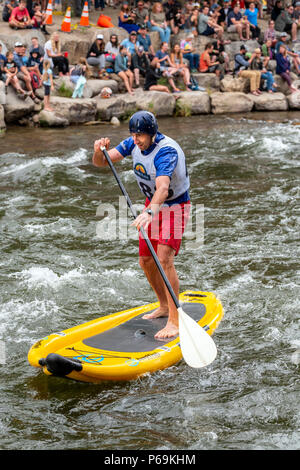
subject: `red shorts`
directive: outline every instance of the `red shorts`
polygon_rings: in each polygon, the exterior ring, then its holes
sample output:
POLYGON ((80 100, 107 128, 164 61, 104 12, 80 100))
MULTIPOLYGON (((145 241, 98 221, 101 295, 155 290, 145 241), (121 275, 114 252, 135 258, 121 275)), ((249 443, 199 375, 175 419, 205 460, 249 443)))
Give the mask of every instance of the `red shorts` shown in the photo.
MULTIPOLYGON (((190 201, 183 203, 162 207, 159 213, 154 216, 151 223, 146 231, 156 253, 158 244, 168 245, 175 250, 175 257, 179 251, 184 230, 189 218, 190 208, 190 201)), ((139 232, 139 256, 151 256, 151 253, 144 238, 142 236, 141 232, 139 232)), ((150 203, 148 198, 145 203, 146 208, 150 203)))

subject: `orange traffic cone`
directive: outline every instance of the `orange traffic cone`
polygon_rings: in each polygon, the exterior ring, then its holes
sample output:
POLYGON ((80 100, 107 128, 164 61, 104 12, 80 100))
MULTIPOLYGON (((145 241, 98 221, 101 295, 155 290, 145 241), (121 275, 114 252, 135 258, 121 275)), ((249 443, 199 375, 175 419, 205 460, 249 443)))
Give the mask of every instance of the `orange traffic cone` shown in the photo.
POLYGON ((71 7, 68 7, 63 21, 61 27, 61 31, 66 32, 71 32, 71 7))
POLYGON ((52 0, 49 0, 46 11, 46 23, 44 24, 48 25, 52 25, 53 21, 52 20, 52 0))
POLYGON ((84 6, 81 17, 79 25, 82 26, 88 27, 89 25, 89 14, 88 7, 88 3, 87 0, 84 4, 84 6))

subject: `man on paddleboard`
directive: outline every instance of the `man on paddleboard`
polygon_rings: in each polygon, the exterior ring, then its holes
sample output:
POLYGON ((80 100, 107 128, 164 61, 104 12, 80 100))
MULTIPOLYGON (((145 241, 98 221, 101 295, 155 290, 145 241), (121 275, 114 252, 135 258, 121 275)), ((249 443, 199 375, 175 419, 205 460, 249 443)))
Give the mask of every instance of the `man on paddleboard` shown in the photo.
MULTIPOLYGON (((130 137, 124 140, 116 147, 110 150, 110 139, 105 137, 95 141, 94 146, 93 164, 98 167, 103 167, 109 165, 100 147, 105 147, 112 162, 120 161, 124 158, 131 155, 133 159, 133 167, 137 182, 146 199, 144 211, 136 218, 133 224, 139 230, 141 226, 148 231, 148 235, 164 271, 167 276, 177 298, 179 294, 179 281, 174 264, 174 257, 178 254, 184 229, 188 219, 190 204, 189 188, 190 184, 186 168, 185 156, 183 151, 176 141, 158 131, 158 126, 155 116, 147 111, 139 111, 132 116, 129 122, 130 137)), ((157 267, 145 241, 140 232, 139 237, 139 262, 160 303, 159 307, 151 313, 143 316, 144 319, 151 319, 161 317, 168 317, 166 326, 156 333, 155 337, 163 339, 177 335, 179 331, 178 322, 178 311, 162 279, 157 267)))

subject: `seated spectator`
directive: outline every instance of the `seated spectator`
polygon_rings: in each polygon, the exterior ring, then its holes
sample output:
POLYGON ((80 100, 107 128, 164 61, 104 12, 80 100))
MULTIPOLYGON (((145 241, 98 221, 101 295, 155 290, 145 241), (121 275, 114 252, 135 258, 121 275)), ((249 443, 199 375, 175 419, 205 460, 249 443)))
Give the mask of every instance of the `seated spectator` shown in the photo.
POLYGON ((168 0, 164 3, 163 4, 163 8, 165 12, 165 15, 167 24, 175 34, 178 34, 173 31, 173 27, 175 26, 175 18, 179 19, 181 11, 182 11, 181 3, 179 1, 175 0, 168 0))
POLYGON ((282 2, 282 0, 276 0, 275 5, 272 10, 271 13, 271 20, 273 20, 275 22, 280 13, 284 10, 282 2))
POLYGON ((250 39, 250 25, 246 17, 243 17, 240 11, 240 7, 239 5, 235 5, 234 10, 230 11, 228 15, 227 32, 237 32, 241 41, 246 41, 250 39), (243 34, 245 31, 246 38, 244 38, 243 34))
POLYGON ((32 49, 31 49, 29 53, 29 59, 27 64, 28 68, 37 68, 39 72, 39 76, 40 75, 42 74, 43 66, 43 56, 41 56, 39 49, 40 48, 32 49))
POLYGON ((44 56, 44 48, 39 43, 38 37, 34 36, 31 39, 31 45, 29 49, 29 54, 34 49, 38 49, 39 53, 42 59, 44 56))
POLYGON ((60 38, 58 32, 54 32, 49 40, 45 44, 44 49, 45 51, 44 60, 50 60, 51 68, 57 67, 58 69, 59 76, 69 75, 69 62, 66 54, 61 51, 61 43, 60 38))
POLYGON ((118 36, 115 34, 111 34, 110 39, 111 40, 107 42, 105 46, 105 60, 111 64, 112 68, 114 68, 113 64, 114 64, 115 59, 119 52, 119 45, 118 36))
POLYGON ((138 88, 140 85, 140 75, 145 76, 146 70, 148 66, 148 59, 144 51, 144 50, 143 46, 138 46, 136 51, 132 54, 131 58, 130 69, 133 71, 136 84, 138 88))
POLYGON ((34 29, 41 29, 41 30, 44 34, 48 35, 50 34, 46 29, 46 23, 47 17, 46 13, 42 13, 41 10, 41 5, 39 4, 35 4, 33 8, 34 12, 33 16, 32 17, 32 25, 34 29))
POLYGON ((183 58, 188 60, 189 61, 190 69, 192 73, 197 73, 199 66, 199 62, 200 58, 199 54, 195 52, 195 48, 192 46, 192 42, 194 38, 194 37, 193 33, 190 33, 185 40, 181 41, 180 46, 183 56, 183 58))
POLYGON ((129 37, 125 39, 121 42, 121 45, 125 46, 131 56, 134 52, 136 52, 138 46, 140 46, 140 44, 137 40, 137 33, 134 31, 132 31, 129 35, 129 37))
POLYGON ((0 79, 1 81, 5 81, 4 65, 5 65, 7 58, 2 53, 2 45, 0 42, 0 79))
POLYGON ((82 57, 81 57, 76 65, 70 69, 70 80, 75 84, 77 83, 80 76, 84 76, 88 79, 91 75, 91 71, 86 58, 82 57))
POLYGON ((149 20, 149 13, 148 8, 146 8, 143 0, 138 0, 137 4, 137 8, 134 10, 135 14, 135 21, 137 25, 147 23, 149 20))
POLYGON ((124 29, 129 33, 133 31, 138 31, 139 28, 137 24, 135 24, 135 15, 132 15, 129 8, 128 2, 124 2, 122 5, 119 16, 118 26, 123 28, 124 29))
POLYGON ((254 58, 254 53, 248 61, 245 56, 247 51, 246 46, 242 45, 238 54, 235 55, 235 65, 234 72, 239 76, 250 79, 250 91, 252 94, 257 96, 261 94, 260 88, 261 72, 257 70, 249 70, 251 63, 254 58))
POLYGON ((218 38, 222 38, 223 37, 223 33, 224 31, 222 27, 212 20, 211 19, 209 15, 209 7, 205 6, 199 14, 198 18, 198 22, 197 31, 199 35, 209 36, 214 35, 216 34, 218 38))
POLYGON ((260 29, 258 26, 258 15, 259 11, 258 10, 255 6, 255 2, 251 2, 248 8, 246 9, 244 14, 247 18, 249 22, 250 26, 250 30, 252 34, 252 39, 254 39, 259 38, 260 34, 260 29))
POLYGON ((116 74, 124 81, 125 86, 127 90, 130 95, 133 95, 133 82, 134 76, 131 70, 129 69, 128 64, 128 52, 125 46, 120 44, 119 53, 116 57, 114 65, 114 69, 116 74))
POLYGON ((295 42, 297 41, 297 23, 292 17, 294 11, 294 7, 290 4, 288 7, 279 14, 275 22, 275 27, 276 31, 282 32, 286 32, 292 36, 292 41, 295 42))
POLYGON ((207 43, 204 52, 201 54, 200 58, 200 62, 199 71, 202 73, 214 73, 218 76, 220 77, 221 75, 222 70, 220 64, 221 63, 217 60, 212 60, 211 55, 212 57, 213 51, 213 44, 211 43, 207 43))
POLYGON ((300 23, 300 1, 298 0, 294 5, 294 12, 292 16, 293 19, 297 21, 298 27, 299 29, 300 23))
POLYGON ((270 19, 268 24, 268 28, 266 30, 264 34, 264 41, 266 42, 270 39, 272 42, 272 47, 274 47, 277 41, 275 27, 275 21, 271 19, 270 19))
POLYGON ((16 0, 6 0, 3 7, 2 14, 2 18, 4 22, 8 22, 12 12, 15 7, 17 7, 18 3, 18 1, 16 0))
POLYGON ((177 88, 173 79, 173 75, 174 75, 178 72, 176 67, 172 63, 168 51, 169 47, 167 42, 162 42, 159 51, 157 51, 155 57, 152 62, 152 63, 168 81, 174 92, 180 92, 179 88, 177 88))
POLYGON ((25 83, 25 86, 29 93, 29 95, 33 100, 35 103, 39 103, 38 99, 35 95, 33 90, 31 81, 31 77, 24 60, 23 59, 25 50, 22 43, 20 42, 16 42, 14 51, 13 55, 13 59, 17 66, 18 70, 17 78, 21 80, 25 83))
POLYGON ((227 26, 227 20, 229 12, 232 10, 231 5, 231 1, 229 0, 225 0, 223 1, 223 5, 221 8, 219 12, 220 13, 218 17, 217 23, 225 29, 225 26, 227 26))
POLYGON ((159 34, 161 42, 166 42, 168 43, 170 39, 171 30, 169 26, 167 24, 165 11, 164 13, 163 9, 162 4, 156 1, 153 5, 152 10, 150 14, 150 19, 149 26, 151 31, 157 31, 159 34))
POLYGON ((284 32, 280 34, 280 38, 276 45, 275 52, 276 53, 278 53, 281 45, 285 46, 287 51, 287 55, 290 60, 293 64, 296 72, 299 76, 300 70, 299 71, 300 62, 300 58, 298 54, 293 51, 288 47, 286 43, 287 41, 287 33, 284 32))
POLYGON ((183 54, 179 44, 175 44, 172 51, 170 56, 171 62, 177 69, 180 74, 182 75, 183 79, 186 89, 186 91, 190 91, 192 85, 190 79, 190 72, 189 68, 186 63, 183 62, 183 54))
POLYGON ((158 91, 170 93, 170 91, 168 87, 164 85, 158 84, 158 80, 160 77, 160 75, 156 73, 155 66, 149 64, 146 70, 144 88, 145 91, 158 91))
POLYGON ((6 61, 4 67, 4 71, 6 75, 6 79, 5 84, 6 89, 11 84, 13 88, 17 91, 17 93, 21 95, 25 98, 27 95, 26 91, 22 88, 20 83, 17 77, 18 69, 16 62, 14 60, 14 54, 11 50, 6 53, 6 61))
POLYGON ((262 55, 269 58, 269 60, 275 60, 275 48, 273 47, 273 43, 271 39, 267 39, 267 40, 262 46, 262 55))
POLYGON ((9 26, 13 29, 31 29, 33 23, 31 19, 28 11, 26 7, 26 0, 20 0, 19 6, 15 7, 13 10, 9 19, 9 26))
POLYGON ((283 45, 280 45, 279 51, 276 55, 275 57, 276 61, 276 74, 280 75, 282 79, 286 82, 289 88, 292 93, 298 90, 296 89, 298 88, 293 87, 290 72, 290 63, 287 56, 287 50, 286 46, 282 44, 283 45))
POLYGON ((259 70, 261 73, 261 78, 266 81, 266 88, 269 93, 272 93, 277 91, 276 89, 277 85, 275 84, 275 80, 273 76, 272 72, 267 70, 267 66, 269 59, 270 58, 266 57, 262 61, 262 54, 260 49, 256 48, 253 54, 254 58, 251 62, 250 70, 259 70))
POLYGON ((139 33, 137 37, 137 40, 140 45, 143 46, 145 54, 147 55, 150 61, 152 60, 155 54, 154 49, 152 45, 150 36, 147 32, 146 24, 141 24, 140 26, 139 33))
POLYGON ((102 34, 98 34, 95 40, 92 44, 88 51, 87 56, 87 61, 88 65, 96 67, 98 67, 98 76, 100 77, 104 74, 105 70, 105 43, 102 34))
POLYGON ((226 73, 230 73, 229 58, 228 54, 225 51, 224 44, 228 43, 226 42, 228 41, 220 40, 219 39, 213 42, 213 54, 216 55, 216 60, 218 60, 221 65, 224 72, 226 73))

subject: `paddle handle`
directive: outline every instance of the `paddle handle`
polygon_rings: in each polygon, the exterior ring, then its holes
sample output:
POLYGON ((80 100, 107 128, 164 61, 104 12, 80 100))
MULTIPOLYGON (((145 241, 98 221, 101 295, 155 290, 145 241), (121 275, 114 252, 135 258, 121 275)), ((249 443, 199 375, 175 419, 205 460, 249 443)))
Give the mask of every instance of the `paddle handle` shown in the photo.
MULTIPOLYGON (((148 236, 148 235, 142 226, 140 229, 142 235, 145 240, 157 267, 160 273, 176 307, 178 309, 180 306, 179 302, 165 273, 161 265, 156 253, 148 236)), ((138 217, 137 216, 136 212, 133 206, 129 196, 125 188, 116 171, 109 155, 105 147, 100 147, 107 161, 118 184, 120 189, 124 196, 126 200, 128 206, 134 218, 138 217)))

